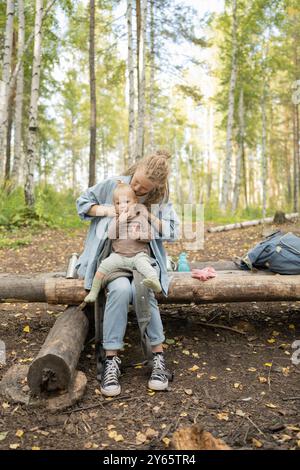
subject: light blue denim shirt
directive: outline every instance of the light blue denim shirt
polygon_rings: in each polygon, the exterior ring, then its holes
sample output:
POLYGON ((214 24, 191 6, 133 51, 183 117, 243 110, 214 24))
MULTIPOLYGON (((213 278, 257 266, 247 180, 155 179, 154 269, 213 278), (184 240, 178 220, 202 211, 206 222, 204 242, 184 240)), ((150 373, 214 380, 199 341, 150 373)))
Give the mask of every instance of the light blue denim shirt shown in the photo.
MULTIPOLYGON (((76 201, 76 205, 78 214, 81 219, 91 221, 85 244, 84 249, 77 262, 76 267, 79 278, 84 278, 84 285, 85 289, 91 289, 92 283, 97 267, 97 261, 101 253, 104 243, 107 238, 107 230, 112 218, 104 216, 89 216, 87 213, 92 205, 113 205, 113 193, 119 179, 126 183, 130 183, 132 176, 116 176, 107 179, 87 189, 76 201)), ((179 237, 179 220, 171 202, 162 202, 151 209, 155 216, 160 218, 163 224, 163 229, 161 234, 154 232, 154 239, 150 241, 150 246, 154 257, 160 269, 160 280, 163 294, 167 296, 169 281, 167 270, 166 257, 163 241, 171 242, 176 241, 179 237)), ((138 200, 142 203, 142 198, 138 200)))

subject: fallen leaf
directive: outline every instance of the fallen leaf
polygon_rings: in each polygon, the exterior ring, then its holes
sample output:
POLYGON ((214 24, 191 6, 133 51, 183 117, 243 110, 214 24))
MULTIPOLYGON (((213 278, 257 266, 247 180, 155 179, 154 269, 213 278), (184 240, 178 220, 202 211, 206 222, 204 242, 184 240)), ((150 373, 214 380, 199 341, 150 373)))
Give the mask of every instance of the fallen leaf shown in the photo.
POLYGON ((7 409, 11 407, 10 406, 9 403, 5 402, 3 402, 2 405, 3 409, 7 409))
POLYGON ((272 363, 270 362, 269 364, 268 362, 264 364, 266 367, 272 367, 272 363))
POLYGON ((224 412, 220 412, 222 413, 219 413, 216 415, 219 420, 229 421, 227 420, 229 420, 229 416, 228 413, 224 412))
POLYGON ((246 415, 246 413, 239 409, 237 410, 236 411, 236 415, 241 417, 245 417, 246 415))
POLYGON ((182 353, 186 355, 190 355, 190 351, 186 350, 182 350, 182 353))
POLYGON ((286 428, 287 429, 294 432, 299 432, 300 430, 300 428, 296 426, 291 425, 287 425, 286 428))
POLYGON ((290 372, 290 368, 288 367, 282 367, 282 372, 285 377, 286 377, 288 376, 290 372))
POLYGON ((273 409, 277 408, 277 406, 271 403, 266 403, 265 406, 269 408, 273 409))
POLYGON ((148 440, 147 439, 146 435, 140 432, 139 431, 136 435, 136 444, 139 445, 144 443, 148 440))
POLYGON ((266 341, 270 344, 272 344, 276 342, 275 338, 271 338, 266 341))
POLYGON ((166 341, 165 341, 168 345, 172 345, 175 344, 175 340, 173 339, 166 339, 166 341))
POLYGON ((39 448, 41 447, 34 446, 31 448, 31 450, 36 451, 42 450, 39 448))
POLYGON ((279 442, 283 443, 286 442, 290 441, 292 438, 292 437, 286 434, 282 434, 280 437, 279 442))
POLYGON ((199 358, 199 354, 198 353, 194 353, 193 351, 192 356, 195 358, 199 358))
POLYGON ((122 435, 117 433, 117 431, 110 431, 108 434, 108 435, 112 440, 113 438, 116 442, 120 442, 125 440, 124 439, 122 435))
POLYGON ((165 436, 162 440, 163 443, 168 447, 170 443, 170 439, 166 437, 165 436))
POLYGON ((151 428, 148 428, 145 433, 146 437, 149 439, 151 439, 158 436, 158 431, 155 430, 151 428))
POLYGON ((8 432, 0 432, 0 441, 3 441, 7 436, 8 432))
POLYGON ((252 444, 257 448, 261 448, 263 446, 262 442, 254 438, 252 438, 252 444))
POLYGON ((260 383, 267 383, 267 378, 265 377, 259 376, 261 377, 258 377, 260 383))
POLYGON ((217 380, 218 377, 211 375, 209 378, 209 379, 215 381, 213 380, 217 380))
POLYGON ((180 417, 186 417, 187 415, 187 413, 186 412, 182 412, 181 414, 180 412, 180 417))
POLYGON ((235 382, 237 383, 233 383, 235 384, 233 385, 235 389, 243 390, 241 389, 243 389, 243 385, 239 382, 235 382))
POLYGON ((247 371, 254 372, 257 370, 257 369, 253 367, 251 367, 247 369, 249 370, 247 371))
POLYGON ((16 436, 20 438, 24 435, 24 431, 20 429, 18 429, 15 434, 16 436))
POLYGON ((195 365, 190 368, 188 370, 193 372, 199 370, 199 366, 195 365))
POLYGON ((191 396, 193 393, 192 389, 184 389, 184 391, 187 395, 191 396))
POLYGON ((21 446, 19 445, 21 444, 15 443, 14 444, 10 444, 9 448, 10 447, 12 449, 16 449, 21 446))
POLYGON ((30 332, 30 327, 31 326, 27 325, 23 328, 23 332, 28 333, 30 332))

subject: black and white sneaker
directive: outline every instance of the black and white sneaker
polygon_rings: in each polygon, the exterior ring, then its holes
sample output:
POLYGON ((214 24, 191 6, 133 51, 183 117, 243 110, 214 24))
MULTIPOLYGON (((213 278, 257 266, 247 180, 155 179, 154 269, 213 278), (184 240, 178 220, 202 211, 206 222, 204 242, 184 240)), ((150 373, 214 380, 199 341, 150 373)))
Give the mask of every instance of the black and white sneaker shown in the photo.
POLYGON ((111 397, 119 395, 121 391, 121 387, 118 380, 121 374, 120 370, 121 362, 120 358, 117 356, 106 357, 104 364, 104 368, 101 377, 101 392, 104 396, 111 397))
POLYGON ((166 367, 165 361, 163 353, 153 353, 153 367, 151 375, 148 384, 149 389, 157 391, 166 390, 169 384, 169 380, 172 376, 170 372, 166 367))

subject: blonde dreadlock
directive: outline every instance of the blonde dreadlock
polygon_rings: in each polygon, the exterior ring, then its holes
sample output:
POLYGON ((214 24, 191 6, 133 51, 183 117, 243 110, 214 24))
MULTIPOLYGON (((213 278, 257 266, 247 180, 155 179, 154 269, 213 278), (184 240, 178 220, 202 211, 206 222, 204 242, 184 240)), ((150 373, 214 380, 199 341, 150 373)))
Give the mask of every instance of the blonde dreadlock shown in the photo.
POLYGON ((129 175, 133 176, 137 169, 143 168, 145 172, 145 176, 151 181, 156 183, 154 189, 149 192, 144 203, 148 209, 153 204, 157 204, 163 202, 161 201, 167 202, 169 198, 169 187, 168 178, 170 171, 168 160, 172 157, 166 150, 158 150, 156 153, 146 156, 132 165, 125 171, 125 175, 129 175))

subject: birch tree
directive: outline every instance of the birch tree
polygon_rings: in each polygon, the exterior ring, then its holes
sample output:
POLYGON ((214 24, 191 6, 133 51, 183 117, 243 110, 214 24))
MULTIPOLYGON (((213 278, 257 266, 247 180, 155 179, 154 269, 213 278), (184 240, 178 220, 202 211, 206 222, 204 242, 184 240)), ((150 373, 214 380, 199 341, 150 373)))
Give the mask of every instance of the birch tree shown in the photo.
POLYGON ((2 70, 2 80, 0 86, 0 178, 3 176, 6 159, 7 134, 8 124, 8 112, 10 96, 9 90, 9 86, 11 75, 12 54, 13 44, 13 26, 15 10, 14 0, 7 0, 6 17, 6 22, 4 38, 4 48, 2 70))
POLYGON ((154 138, 154 113, 155 83, 155 23, 155 5, 154 0, 150 0, 150 72, 149 95, 149 136, 150 152, 153 152, 155 143, 154 138))
POLYGON ((147 20, 147 0, 141 0, 141 6, 139 14, 137 10, 137 18, 138 24, 140 21, 140 27, 137 28, 138 34, 137 40, 138 44, 137 48, 138 74, 138 113, 137 132, 136 155, 136 159, 142 158, 144 154, 144 144, 145 122, 145 103, 146 99, 145 95, 146 87, 146 42, 147 20))
POLYGON ((38 114, 38 105, 40 86, 40 77, 42 53, 41 47, 42 43, 42 32, 43 10, 44 4, 43 0, 36 0, 35 7, 34 43, 34 48, 32 70, 31 92, 30 99, 29 121, 27 150, 26 155, 26 178, 24 191, 25 193, 25 200, 27 205, 30 209, 34 208, 35 201, 34 194, 34 172, 36 159, 37 149, 38 114))
POLYGON ((95 0, 90 0, 90 16, 89 39, 89 63, 90 85, 90 146, 89 169, 89 186, 93 186, 95 184, 96 170, 96 119, 97 115, 96 108, 96 87, 95 64, 95 0))
POLYGON ((231 72, 229 88, 228 109, 227 123, 226 140, 226 151, 223 180, 221 202, 221 209, 225 210, 228 203, 231 187, 231 174, 232 152, 232 138, 234 118, 235 91, 237 76, 237 55, 238 47, 237 30, 238 26, 237 13, 237 0, 233 0, 232 5, 232 49, 231 72))
POLYGON ((21 170, 23 167, 23 157, 24 157, 22 145, 22 120, 23 104, 24 82, 24 67, 22 59, 24 51, 25 41, 25 25, 24 4, 24 0, 18 0, 18 43, 17 62, 20 62, 20 68, 17 76, 15 106, 15 118, 14 141, 14 158, 12 172, 11 176, 14 183, 16 185, 20 184, 21 170))
POLYGON ((236 169, 234 190, 232 208, 232 212, 235 212, 238 207, 239 197, 240 195, 241 181, 242 165, 244 161, 244 138, 245 134, 244 113, 244 95, 243 88, 240 89, 238 110, 239 118, 239 124, 238 147, 238 151, 236 163, 236 169))
POLYGON ((130 165, 134 159, 135 151, 134 149, 135 145, 135 91, 134 68, 134 52, 133 37, 132 18, 133 0, 127 0, 127 21, 128 43, 128 75, 129 97, 128 137, 128 158, 130 165))

